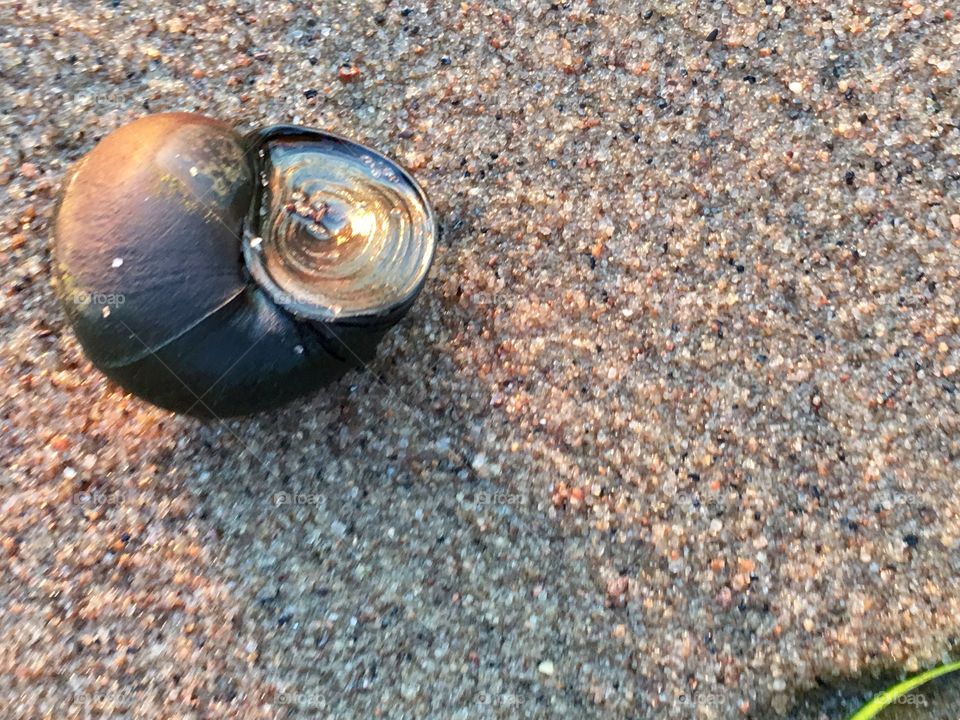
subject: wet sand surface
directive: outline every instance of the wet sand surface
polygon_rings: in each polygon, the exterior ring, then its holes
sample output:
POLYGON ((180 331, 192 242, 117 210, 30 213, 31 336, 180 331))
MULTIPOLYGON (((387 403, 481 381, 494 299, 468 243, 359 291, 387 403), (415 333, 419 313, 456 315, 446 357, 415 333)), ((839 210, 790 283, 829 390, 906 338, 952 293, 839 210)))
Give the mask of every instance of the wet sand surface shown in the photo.
POLYGON ((850 712, 872 676, 928 668, 949 653, 960 632, 960 419, 957 285, 960 274, 959 24, 948 2, 538 2, 20 3, 0 2, 0 185, 4 197, 0 256, 0 433, 0 703, 7 718, 338 718, 619 717, 640 718, 835 718, 850 712), (411 169, 433 200, 443 232, 431 278, 411 315, 387 337, 372 368, 288 408, 247 419, 204 422, 155 409, 112 385, 86 361, 53 297, 49 250, 54 204, 66 169, 106 133, 144 113, 195 110, 246 128, 280 122, 327 128, 383 150, 411 169))

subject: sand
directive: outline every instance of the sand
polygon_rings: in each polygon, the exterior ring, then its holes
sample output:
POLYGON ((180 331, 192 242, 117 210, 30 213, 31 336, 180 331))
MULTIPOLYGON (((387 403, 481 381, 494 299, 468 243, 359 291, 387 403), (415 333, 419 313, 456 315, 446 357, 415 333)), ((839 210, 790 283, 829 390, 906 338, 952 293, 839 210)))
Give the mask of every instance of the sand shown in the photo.
POLYGON ((959 25, 949 2, 728 3, 655 1, 275 3, 5 2, 0 3, 0 184, 4 198, 0 260, 0 433, 0 706, 8 718, 705 718, 842 718, 880 680, 942 661, 960 638, 960 422, 957 284, 960 273, 959 25), (432 274, 412 314, 389 335, 372 367, 281 411, 240 420, 204 422, 155 409, 111 384, 87 362, 53 298, 49 246, 55 199, 66 169, 104 134, 142 114, 170 110, 200 111, 246 128, 285 121, 326 128, 375 146, 410 167, 434 202, 444 232, 432 274))

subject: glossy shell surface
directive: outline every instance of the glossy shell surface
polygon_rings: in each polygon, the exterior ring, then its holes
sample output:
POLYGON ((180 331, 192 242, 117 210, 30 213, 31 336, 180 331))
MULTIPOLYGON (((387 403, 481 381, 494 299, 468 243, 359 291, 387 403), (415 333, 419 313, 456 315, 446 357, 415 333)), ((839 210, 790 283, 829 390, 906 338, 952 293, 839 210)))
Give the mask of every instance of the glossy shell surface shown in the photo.
POLYGON ((410 176, 384 156, 342 138, 306 128, 279 126, 241 136, 225 124, 196 114, 172 113, 144 117, 108 135, 76 165, 67 178, 56 221, 54 247, 55 288, 72 326, 90 360, 123 387, 164 408, 208 416, 244 414, 270 408, 312 391, 371 358, 381 335, 403 316, 423 286, 434 251, 436 225, 427 198, 410 176))

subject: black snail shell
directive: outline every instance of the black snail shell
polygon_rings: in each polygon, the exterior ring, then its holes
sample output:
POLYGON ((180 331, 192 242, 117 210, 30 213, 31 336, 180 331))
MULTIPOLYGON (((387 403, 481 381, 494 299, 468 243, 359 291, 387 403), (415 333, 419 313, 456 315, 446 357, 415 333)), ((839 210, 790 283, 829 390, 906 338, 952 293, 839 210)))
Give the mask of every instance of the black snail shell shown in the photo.
POLYGON ((242 136, 223 123, 194 113, 166 113, 144 117, 114 131, 78 162, 66 181, 57 216, 54 243, 54 269, 57 294, 88 358, 117 384, 159 406, 204 417, 244 414, 270 408, 312 391, 371 359, 382 335, 405 315, 423 286, 433 257, 437 233, 434 216, 425 194, 409 174, 383 155, 343 138, 308 128, 278 125, 242 136))

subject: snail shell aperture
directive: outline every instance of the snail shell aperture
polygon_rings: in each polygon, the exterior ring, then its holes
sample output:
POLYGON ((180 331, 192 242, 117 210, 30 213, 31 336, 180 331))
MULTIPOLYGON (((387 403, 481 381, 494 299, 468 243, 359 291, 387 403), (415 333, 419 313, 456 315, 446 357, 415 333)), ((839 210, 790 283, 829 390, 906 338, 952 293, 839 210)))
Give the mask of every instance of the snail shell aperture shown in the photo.
POLYGON ((191 113, 165 113, 143 117, 111 133, 78 162, 67 178, 57 214, 53 250, 56 293, 87 356, 98 368, 124 388, 163 408, 204 416, 242 415, 270 408, 310 392, 370 360, 382 335, 405 315, 424 284, 433 257, 437 234, 435 218, 423 191, 408 173, 383 155, 339 136, 296 126, 274 126, 242 136, 222 122, 191 113))

